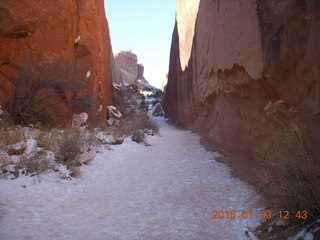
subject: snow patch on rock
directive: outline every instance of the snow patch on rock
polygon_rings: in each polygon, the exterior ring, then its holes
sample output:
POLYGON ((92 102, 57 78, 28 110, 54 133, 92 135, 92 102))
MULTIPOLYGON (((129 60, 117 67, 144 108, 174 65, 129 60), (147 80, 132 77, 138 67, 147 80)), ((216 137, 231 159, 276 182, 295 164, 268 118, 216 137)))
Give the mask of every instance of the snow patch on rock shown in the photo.
POLYGON ((77 43, 80 41, 81 37, 81 35, 79 35, 75 40, 74 42, 77 43))
POLYGON ((98 110, 98 112, 101 112, 103 109, 103 105, 100 104, 98 110))
MULTIPOLYGON (((91 73, 90 69, 86 74, 86 77, 89 78, 90 78, 91 74, 91 73)), ((100 83, 100 82, 99 81, 99 83, 100 83)))

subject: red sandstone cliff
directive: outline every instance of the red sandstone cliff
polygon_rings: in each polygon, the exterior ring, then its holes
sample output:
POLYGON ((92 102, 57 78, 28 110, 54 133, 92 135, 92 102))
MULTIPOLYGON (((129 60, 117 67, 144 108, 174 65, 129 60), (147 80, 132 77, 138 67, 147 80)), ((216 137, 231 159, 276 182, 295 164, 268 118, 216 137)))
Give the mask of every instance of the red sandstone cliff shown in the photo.
POLYGON ((144 65, 140 64, 138 64, 138 60, 137 55, 131 52, 131 51, 124 50, 115 54, 115 63, 118 68, 120 72, 120 77, 121 81, 120 82, 124 83, 126 85, 134 84, 134 85, 138 86, 139 89, 149 88, 153 88, 144 77, 144 65))
POLYGON ((71 121, 73 113, 85 111, 89 113, 89 119, 94 120, 104 119, 106 106, 113 103, 113 97, 110 60, 111 52, 108 25, 105 17, 103 0, 86 1, 82 0, 57 0, 53 2, 45 0, 22 0, 18 1, 0 0, 0 104, 3 104, 18 84, 17 77, 21 72, 27 68, 33 69, 35 65, 44 68, 42 77, 48 77, 45 72, 46 66, 53 66, 52 72, 56 67, 57 71, 67 72, 58 81, 63 82, 66 78, 73 79, 74 86, 73 91, 61 88, 59 108, 51 113, 57 121, 71 121), (103 110, 99 112, 102 104, 103 110))
POLYGON ((271 139, 273 128, 271 123, 265 119, 264 106, 271 100, 284 99, 288 105, 297 108, 299 115, 299 123, 306 131, 313 151, 319 157, 320 131, 320 6, 317 0, 294 1, 288 0, 269 1, 265 0, 234 0, 226 1, 194 0, 186 2, 181 0, 177 0, 177 18, 172 40, 168 81, 164 103, 165 114, 176 123, 204 134, 219 148, 227 152, 249 159, 253 158, 254 150, 262 147, 271 139))

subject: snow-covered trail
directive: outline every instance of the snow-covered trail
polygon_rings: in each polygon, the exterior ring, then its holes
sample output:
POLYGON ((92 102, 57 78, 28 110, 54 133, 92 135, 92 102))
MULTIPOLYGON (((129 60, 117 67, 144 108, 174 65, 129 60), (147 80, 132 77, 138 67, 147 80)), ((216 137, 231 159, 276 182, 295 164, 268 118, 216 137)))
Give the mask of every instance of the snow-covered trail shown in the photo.
POLYGON ((101 151, 90 165, 82 168, 80 178, 71 180, 58 180, 47 175, 38 184, 26 183, 26 176, 13 181, 0 180, 0 213, 4 213, 0 221, 0 239, 6 240, 27 239, 45 240, 49 239, 84 240, 176 240, 251 239, 246 237, 251 228, 257 224, 257 219, 248 220, 238 219, 211 219, 213 211, 239 210, 256 211, 259 206, 259 199, 253 188, 241 181, 230 176, 230 169, 226 166, 213 160, 217 153, 207 152, 199 143, 199 136, 188 131, 180 130, 167 124, 164 119, 158 118, 157 122, 161 125, 160 136, 148 137, 149 147, 135 143, 128 139, 122 145, 112 146, 112 150, 101 151))

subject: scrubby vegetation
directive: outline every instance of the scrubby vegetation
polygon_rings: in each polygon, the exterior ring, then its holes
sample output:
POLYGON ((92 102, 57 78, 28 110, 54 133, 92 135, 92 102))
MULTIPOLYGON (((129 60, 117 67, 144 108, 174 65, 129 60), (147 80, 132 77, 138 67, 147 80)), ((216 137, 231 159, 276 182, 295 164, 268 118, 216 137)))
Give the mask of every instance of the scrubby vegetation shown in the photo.
POLYGON ((58 120, 62 118, 61 106, 68 104, 71 106, 79 108, 79 103, 83 106, 90 105, 90 96, 78 96, 77 93, 84 89, 83 83, 79 80, 81 77, 76 69, 76 63, 69 65, 59 59, 58 59, 52 63, 48 65, 33 63, 32 62, 27 65, 12 79, 10 81, 13 87, 9 95, 4 101, 3 106, 5 111, 10 113, 11 120, 16 124, 26 125, 31 124, 54 125, 59 123, 58 120), (72 99, 67 99, 67 92, 77 98, 76 100, 72 99))
POLYGON ((308 224, 316 222, 320 215, 320 168, 319 164, 315 159, 310 151, 305 137, 295 118, 295 109, 287 107, 284 101, 281 100, 274 103, 269 103, 265 108, 266 114, 272 118, 278 130, 275 136, 277 140, 273 144, 268 146, 268 148, 263 155, 264 160, 271 170, 271 174, 264 182, 261 191, 272 208, 290 212, 290 217, 284 219, 295 225, 303 223, 308 224), (307 211, 307 218, 291 217, 298 212, 307 211))
POLYGON ((120 127, 114 129, 114 133, 115 137, 119 137, 130 136, 132 140, 138 143, 145 143, 146 135, 153 135, 159 132, 159 128, 157 125, 148 114, 148 106, 143 95, 139 93, 137 89, 130 86, 122 88, 121 98, 116 98, 116 102, 119 107, 120 112, 123 114, 122 122, 120 127))
POLYGON ((65 177, 71 176, 73 177, 77 175, 80 166, 87 163, 93 158, 94 154, 93 150, 96 143, 96 139, 92 133, 86 130, 77 128, 67 129, 59 129, 55 128, 49 129, 40 129, 24 127, 12 125, 11 127, 0 127, 0 141, 1 145, 0 152, 0 174, 1 178, 8 178, 13 179, 23 175, 32 176, 39 175, 48 170, 52 170, 58 172, 65 177))
MULTIPOLYGON (((80 128, 78 127, 71 128, 55 125, 52 121, 46 120, 39 115, 32 113, 33 117, 29 117, 24 114, 28 109, 18 112, 15 111, 20 107, 14 108, 13 114, 6 107, 7 112, 1 116, 2 123, 0 127, 0 178, 10 179, 14 179, 22 175, 33 176, 38 176, 47 171, 53 171, 66 178, 78 176, 80 165, 89 163, 94 157, 97 148, 99 144, 106 145, 112 145, 121 144, 127 136, 133 141, 147 145, 146 136, 156 134, 159 128, 148 114, 148 106, 144 98, 135 87, 130 86, 128 87, 121 87, 120 92, 117 98, 117 105, 122 115, 121 119, 111 126, 106 123, 92 124, 80 128)), ((37 105, 38 101, 34 101, 33 109, 41 109, 41 114, 49 109, 37 105)), ((21 96, 22 92, 17 95, 21 96)))

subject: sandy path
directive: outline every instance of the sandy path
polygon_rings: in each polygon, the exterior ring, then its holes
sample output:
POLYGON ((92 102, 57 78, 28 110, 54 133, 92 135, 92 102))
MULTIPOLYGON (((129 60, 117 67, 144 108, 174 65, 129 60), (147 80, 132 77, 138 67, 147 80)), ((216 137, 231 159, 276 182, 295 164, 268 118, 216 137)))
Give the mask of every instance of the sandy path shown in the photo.
POLYGON ((12 181, 0 181, 0 208, 4 215, 0 220, 0 239, 6 240, 25 239, 32 239, 43 240, 49 239, 86 240, 125 240, 152 239, 167 240, 182 239, 186 240, 233 239, 250 239, 245 232, 257 224, 257 219, 248 220, 238 219, 223 219, 213 220, 211 212, 215 210, 251 210, 258 213, 257 209, 259 200, 252 188, 245 183, 231 177, 229 168, 214 160, 216 153, 207 152, 199 143, 199 137, 191 132, 179 130, 169 125, 162 119, 157 119, 161 127, 160 136, 149 137, 148 142, 152 145, 148 147, 134 143, 127 139, 124 144, 117 146, 112 146, 112 150, 101 151, 90 165, 82 168, 82 178, 71 180, 50 180, 50 176, 45 176, 40 184, 26 183, 25 177, 12 181), (26 189, 20 186, 26 184, 26 189))

